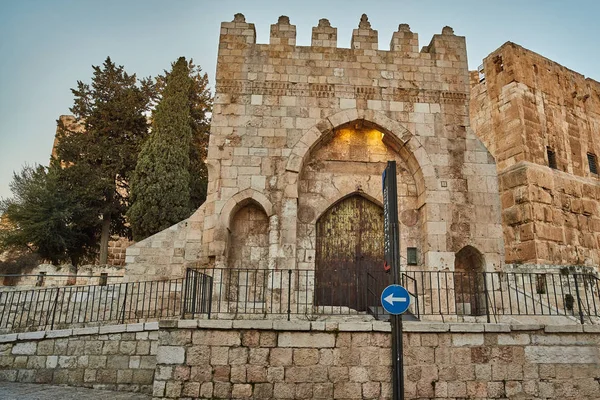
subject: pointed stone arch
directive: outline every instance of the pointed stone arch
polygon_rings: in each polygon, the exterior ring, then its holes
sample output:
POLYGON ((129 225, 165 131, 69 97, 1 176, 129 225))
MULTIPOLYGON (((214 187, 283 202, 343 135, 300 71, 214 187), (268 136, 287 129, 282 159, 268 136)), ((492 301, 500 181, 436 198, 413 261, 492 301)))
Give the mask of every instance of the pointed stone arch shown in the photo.
POLYGON ((273 205, 265 195, 253 189, 249 188, 237 193, 230 198, 225 204, 221 210, 220 215, 220 222, 221 226, 230 230, 231 221, 236 212, 242 207, 250 203, 254 203, 260 206, 267 216, 270 217, 273 215, 273 205))
POLYGON ((299 173, 313 149, 326 140, 332 137, 336 128, 355 121, 364 121, 376 126, 384 134, 383 141, 401 154, 405 160, 415 178, 419 194, 426 192, 425 179, 436 176, 432 161, 419 139, 400 123, 379 112, 368 110, 351 109, 338 112, 320 121, 308 130, 304 134, 296 143, 291 150, 291 154, 286 165, 286 170, 292 172, 299 173))

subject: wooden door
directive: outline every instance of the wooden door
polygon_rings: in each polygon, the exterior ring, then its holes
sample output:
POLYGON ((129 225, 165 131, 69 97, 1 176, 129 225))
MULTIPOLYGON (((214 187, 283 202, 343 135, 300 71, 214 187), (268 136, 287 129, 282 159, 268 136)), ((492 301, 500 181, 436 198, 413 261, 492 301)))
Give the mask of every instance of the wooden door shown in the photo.
POLYGON ((358 311, 365 311, 367 307, 378 304, 370 304, 367 287, 373 292, 379 292, 381 285, 372 283, 379 280, 383 268, 383 208, 359 195, 354 195, 341 200, 324 213, 317 222, 315 296, 316 306, 345 306, 358 311))

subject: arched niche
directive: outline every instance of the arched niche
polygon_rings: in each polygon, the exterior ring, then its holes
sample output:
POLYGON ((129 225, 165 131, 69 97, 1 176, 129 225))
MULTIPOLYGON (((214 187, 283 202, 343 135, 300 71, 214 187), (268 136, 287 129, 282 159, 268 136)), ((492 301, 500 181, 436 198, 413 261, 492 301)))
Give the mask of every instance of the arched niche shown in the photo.
POLYGON ((231 217, 229 229, 228 257, 227 264, 227 299, 248 303, 264 301, 265 283, 269 257, 269 220, 266 212, 257 202, 249 200, 239 207, 231 217))
POLYGON ((457 313, 465 315, 483 315, 486 313, 485 292, 485 262, 484 255, 473 246, 467 245, 455 254, 454 273, 454 284, 457 313))

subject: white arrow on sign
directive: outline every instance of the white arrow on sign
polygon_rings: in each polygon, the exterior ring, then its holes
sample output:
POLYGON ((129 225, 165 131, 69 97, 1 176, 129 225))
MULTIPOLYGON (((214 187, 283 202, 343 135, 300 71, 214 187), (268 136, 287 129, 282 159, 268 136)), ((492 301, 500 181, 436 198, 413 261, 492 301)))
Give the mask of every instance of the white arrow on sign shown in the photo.
POLYGON ((393 302, 402 302, 400 303, 406 302, 408 301, 406 297, 394 297, 393 294, 391 294, 384 298, 385 301, 392 305, 395 303, 393 302))

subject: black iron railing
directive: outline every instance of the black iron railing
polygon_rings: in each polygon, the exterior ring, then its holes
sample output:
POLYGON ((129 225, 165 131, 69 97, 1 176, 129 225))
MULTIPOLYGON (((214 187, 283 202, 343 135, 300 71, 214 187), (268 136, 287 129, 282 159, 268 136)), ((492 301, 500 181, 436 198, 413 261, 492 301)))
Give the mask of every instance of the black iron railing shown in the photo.
MULTIPOLYGON (((102 285, 74 286, 0 292, 0 332, 63 328, 111 323, 125 323, 172 318, 197 318, 201 316, 223 318, 313 318, 329 315, 370 314, 378 318, 386 318, 380 299, 381 292, 391 281, 391 276, 381 271, 364 272, 358 276, 345 274, 323 286, 315 278, 314 270, 210 269, 188 269, 184 278, 159 281, 134 282, 102 285)), ((571 273, 531 273, 509 272, 471 273, 442 271, 404 271, 401 275, 402 284, 410 291, 411 303, 408 312, 415 319, 435 319, 470 320, 498 322, 505 316, 526 316, 561 317, 582 323, 597 323, 600 316, 600 280, 591 274, 571 273)))
POLYGON ((194 270, 188 270, 184 278, 156 281, 131 282, 101 285, 70 286, 23 290, 15 290, 0 292, 0 331, 7 332, 46 329, 58 329, 82 326, 90 326, 111 323, 127 323, 172 318, 193 317, 200 313, 210 312, 210 305, 212 278, 194 270))
MULTIPOLYGON (((465 317, 481 317, 488 322, 497 322, 501 316, 562 316, 584 323, 600 316, 599 279, 589 274, 535 273, 501 272, 475 273, 440 271, 404 271, 401 275, 402 283, 411 294, 411 305, 408 312, 418 319, 436 316, 444 320, 445 316, 465 317)), ((377 317, 385 315, 380 298, 382 289, 391 283, 391 276, 383 272, 365 272, 360 276, 340 275, 339 282, 329 281, 327 285, 320 285, 315 280, 315 272, 311 270, 206 269, 200 271, 213 279, 211 311, 229 318, 239 318, 243 315, 254 314, 281 314, 290 319, 293 314, 317 315, 371 314, 377 317)))

